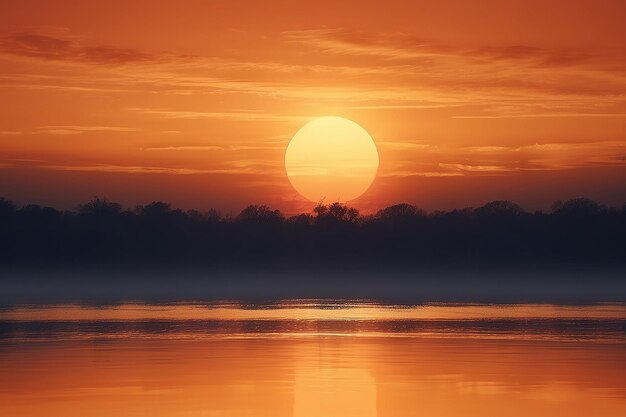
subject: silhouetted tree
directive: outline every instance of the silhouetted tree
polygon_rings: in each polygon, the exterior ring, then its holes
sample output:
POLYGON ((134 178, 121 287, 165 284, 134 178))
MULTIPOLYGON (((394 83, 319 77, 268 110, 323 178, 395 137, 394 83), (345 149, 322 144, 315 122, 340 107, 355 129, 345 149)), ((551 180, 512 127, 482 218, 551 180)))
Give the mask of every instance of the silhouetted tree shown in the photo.
POLYGON ((285 219, 279 210, 271 210, 267 205, 250 205, 242 210, 237 217, 238 221, 246 223, 268 224, 279 223, 285 219))
POLYGON ((0 218, 4 218, 9 216, 9 215, 13 214, 16 208, 15 204, 9 200, 8 200, 4 198, 0 197, 0 218))
POLYGON ((59 220, 61 216, 61 213, 55 209, 50 207, 43 207, 39 205, 34 204, 30 204, 21 208, 17 213, 25 224, 33 224, 46 225, 51 223, 51 222, 59 220))
POLYGON ((602 207, 592 200, 587 198, 578 198, 574 199, 571 199, 564 202, 558 201, 553 204, 552 208, 552 212, 558 216, 579 217, 583 217, 592 216, 598 214, 602 208, 602 207))
POLYGON ((471 263, 552 263, 556 264, 585 263, 626 265, 626 208, 608 209, 588 199, 576 199, 555 203, 552 213, 526 213, 520 206, 508 201, 492 201, 481 207, 427 213, 412 205, 404 203, 384 208, 372 216, 362 216, 356 209, 340 203, 320 204, 310 212, 285 219, 281 212, 264 205, 249 205, 236 216, 221 217, 214 209, 205 214, 193 210, 185 212, 158 201, 128 211, 104 198, 96 198, 70 212, 60 212, 52 208, 29 204, 17 210, 13 203, 0 197, 0 259, 4 263, 23 263, 32 265, 38 262, 85 263, 94 262, 175 263, 235 264, 284 263, 316 264, 326 262, 363 264, 408 265, 471 263))
POLYGON ((208 222, 215 223, 219 222, 221 219, 221 214, 216 210, 212 208, 205 214, 205 217, 208 222))
POLYGON ((5 258, 9 258, 13 256, 15 251, 14 233, 12 225, 13 221, 13 216, 16 208, 12 201, 0 197, 0 259, 5 258))
MULTIPOLYGON (((160 201, 156 201, 149 204, 145 206, 138 207, 139 214, 145 217, 158 218, 162 218, 171 214, 174 212, 171 208, 171 204, 160 201)), ((177 210, 178 214, 182 214, 181 210, 177 210)))
POLYGON ((291 217, 289 218, 289 222, 301 226, 309 226, 313 225, 314 221, 314 220, 313 216, 307 213, 303 213, 291 217))
POLYGON ((192 222, 196 222, 197 223, 202 222, 206 220, 206 218, 204 214, 197 210, 188 210, 185 214, 192 222))
POLYGON ((119 214, 122 208, 120 204, 108 201, 106 197, 102 198, 97 197, 89 202, 83 205, 78 205, 78 211, 80 215, 98 218, 113 217, 119 214))
POLYGON ((479 216, 498 217, 500 218, 505 217, 513 217, 520 216, 526 213, 524 211, 519 205, 506 200, 496 200, 498 201, 493 201, 486 204, 485 205, 474 210, 475 214, 479 216))
POLYGON ((359 218, 359 212, 357 209, 349 207, 347 205, 337 202, 327 205, 319 204, 314 208, 314 212, 316 215, 315 221, 319 224, 329 224, 356 223, 359 218))
POLYGON ((383 209, 377 212, 373 220, 381 221, 385 223, 398 224, 412 221, 419 217, 419 218, 423 218, 427 215, 424 211, 413 205, 405 203, 400 203, 383 209))

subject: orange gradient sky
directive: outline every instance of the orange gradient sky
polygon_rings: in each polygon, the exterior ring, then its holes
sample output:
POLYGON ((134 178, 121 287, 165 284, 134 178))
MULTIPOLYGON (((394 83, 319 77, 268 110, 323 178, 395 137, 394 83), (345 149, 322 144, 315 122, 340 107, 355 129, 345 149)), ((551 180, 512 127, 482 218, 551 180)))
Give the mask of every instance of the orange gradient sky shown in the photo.
POLYGON ((303 124, 319 116, 333 115, 348 118, 363 126, 375 139, 380 157, 378 176, 369 191, 351 204, 366 211, 406 200, 429 210, 478 205, 494 199, 510 199, 529 209, 546 209, 554 200, 586 195, 610 206, 624 204, 626 192, 626 4, 621 1, 452 2, 412 1, 369 2, 143 1, 125 2, 1 1, 0 16, 0 194, 21 204, 34 202, 68 209, 99 194, 128 206, 162 200, 182 208, 238 210, 250 203, 265 203, 288 212, 311 209, 311 204, 293 190, 284 170, 284 153, 289 140, 303 124))

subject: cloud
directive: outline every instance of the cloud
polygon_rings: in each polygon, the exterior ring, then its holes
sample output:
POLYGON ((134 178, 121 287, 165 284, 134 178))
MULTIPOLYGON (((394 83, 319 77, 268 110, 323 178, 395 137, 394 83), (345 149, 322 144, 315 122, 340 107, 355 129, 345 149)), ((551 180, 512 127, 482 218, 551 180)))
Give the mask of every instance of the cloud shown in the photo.
POLYGON ((72 135, 79 134, 83 133, 83 131, 67 129, 46 129, 40 131, 42 132, 53 135, 72 135))
MULTIPOLYGON (((284 33, 287 43, 308 43, 313 63, 293 64, 294 58, 289 52, 274 62, 241 60, 224 58, 135 51, 141 59, 133 60, 131 51, 105 47, 91 54, 76 53, 76 49, 89 49, 80 38, 57 33, 22 37, 6 36, 1 60, 11 56, 29 56, 51 66, 44 78, 42 72, 6 74, 0 78, 0 87, 16 89, 55 89, 87 93, 97 91, 112 93, 133 91, 154 94, 194 94, 247 95, 291 102, 317 103, 332 108, 361 110, 400 109, 436 109, 469 107, 471 113, 453 115, 458 118, 550 117, 557 113, 562 117, 588 117, 593 114, 617 117, 623 112, 626 78, 623 72, 624 59, 617 56, 586 59, 587 53, 544 49, 523 45, 472 48, 437 44, 403 34, 349 32, 340 28, 284 33), (101 61, 114 62, 125 61, 125 65, 100 65, 101 61), (60 73, 57 61, 61 60, 74 66, 65 65, 60 73), (335 59, 341 55, 347 56, 345 62, 335 59), (12 48, 7 48, 6 41, 10 37, 12 48), (569 56, 581 56, 576 59, 565 59, 569 56), (14 47, 19 38, 21 47, 14 47)), ((298 116, 261 112, 255 116, 248 111, 206 112, 180 111, 175 113, 154 109, 161 117, 194 119, 207 118, 239 120, 304 120, 298 116)))
POLYGON ((66 171, 97 172, 120 173, 130 173, 167 174, 183 175, 196 174, 218 173, 222 173, 223 170, 211 170, 186 168, 150 166, 128 165, 98 164, 74 165, 59 165, 51 164, 49 165, 42 165, 38 168, 53 170, 66 171))
POLYGON ((153 147, 145 147, 140 149, 143 151, 224 151, 225 149, 224 147, 211 145, 205 146, 201 146, 203 145, 197 146, 192 145, 190 146, 175 146, 153 147))
MULTIPOLYGON (((396 98, 396 103, 371 103, 363 106, 375 108, 412 108, 407 101, 419 97, 418 90, 427 92, 424 97, 446 98, 446 102, 433 102, 431 107, 449 107, 467 105, 478 105, 484 110, 494 110, 484 115, 459 115, 459 117, 497 117, 502 115, 497 108, 505 104, 517 112, 507 111, 504 117, 553 117, 557 110, 535 109, 528 111, 528 105, 542 104, 548 107, 569 106, 569 111, 559 111, 564 117, 589 117, 593 114, 618 117, 621 112, 603 110, 611 104, 625 104, 626 80, 624 69, 626 54, 621 52, 548 48, 519 44, 499 46, 479 46, 445 45, 405 34, 350 31, 343 29, 315 29, 283 33, 289 42, 307 45, 314 53, 338 56, 364 56, 355 60, 355 65, 371 67, 387 67, 390 63, 397 71, 389 83, 404 87, 404 99, 396 98), (402 61, 403 65, 399 68, 396 61, 402 61)), ((428 103, 414 107, 429 108, 428 103)))
POLYGON ((509 166, 501 165, 485 165, 450 163, 439 163, 439 166, 445 169, 450 169, 454 170, 471 172, 486 173, 507 172, 516 171, 520 170, 518 168, 509 166))
POLYGON ((348 109, 359 110, 391 110, 414 109, 434 109, 456 107, 466 105, 466 103, 454 103, 449 101, 444 103, 438 103, 434 102, 421 104, 405 104, 401 103, 397 104, 382 104, 366 105, 344 106, 348 109))
POLYGON ((287 147, 285 146, 273 146, 253 145, 231 145, 230 148, 233 151, 237 151, 258 150, 283 150, 287 147))
POLYGON ((509 147, 505 146, 473 146, 469 147, 464 147, 461 149, 471 152, 501 152, 508 151, 516 149, 516 148, 509 147))
POLYGON ((439 145, 426 147, 419 152, 408 155, 402 160, 395 158, 393 162, 388 162, 381 167, 381 176, 423 176, 508 175, 528 171, 552 171, 596 167, 626 166, 626 141, 596 141, 594 142, 564 143, 539 143, 515 146, 490 145, 472 146, 439 145))
POLYGON ((99 46, 84 46, 72 39, 38 33, 21 32, 4 36, 0 41, 0 51, 9 54, 47 60, 66 61, 85 62, 97 64, 108 64, 117 65, 129 63, 152 61, 154 57, 148 54, 131 49, 99 46))
POLYGON ((332 54, 361 55, 376 57, 388 60, 404 60, 431 63, 439 59, 479 59, 491 61, 514 62, 518 64, 530 64, 538 66, 570 66, 595 63, 618 62, 625 58, 624 54, 602 55, 597 52, 579 49, 548 48, 525 44, 495 45, 486 45, 478 47, 462 47, 458 45, 448 45, 434 42, 405 33, 388 33, 357 31, 352 31, 340 28, 326 28, 282 32, 288 42, 304 44, 332 54))
POLYGON ((359 32, 350 32, 340 29, 312 29, 282 32, 289 41, 309 45, 324 51, 333 53, 357 55, 376 56, 388 59, 421 59, 441 56, 444 51, 436 51, 411 38, 398 36, 393 41, 384 35, 373 36, 367 33, 359 32))
POLYGON ((224 151, 228 150, 233 151, 266 150, 281 150, 285 149, 285 146, 275 146, 253 145, 227 145, 223 146, 213 145, 190 145, 186 146, 173 146, 151 147, 147 147, 139 148, 143 151, 224 151))
POLYGON ((408 142, 381 141, 377 141, 376 143, 378 146, 395 150, 419 150, 428 148, 432 145, 422 143, 408 142))
POLYGON ((87 132, 134 132, 142 129, 130 127, 108 126, 82 126, 70 125, 68 126, 45 126, 38 128, 39 132, 55 135, 72 135, 81 134, 87 132))
MULTIPOLYGON (((94 172, 115 173, 144 174, 163 174, 176 175, 209 174, 258 174, 258 171, 251 169, 238 169, 234 168, 212 169, 203 169, 176 167, 148 166, 134 165, 96 164, 39 164, 30 166, 35 168, 59 171, 94 172)), ((7 163, 3 167, 15 167, 15 164, 7 163)))
POLYGON ((463 172, 450 172, 428 171, 421 171, 400 170, 396 171, 388 171, 378 175, 384 177, 455 177, 464 176, 463 172))
POLYGON ((193 119, 197 120, 204 119, 216 119, 246 121, 275 121, 302 122, 310 120, 312 117, 289 115, 275 113, 257 112, 246 110, 226 112, 208 112, 186 111, 162 110, 139 108, 131 108, 130 110, 144 114, 159 117, 175 119, 193 119))
POLYGON ((460 115, 452 116, 452 118, 459 119, 496 119, 519 118, 575 118, 598 117, 626 117, 626 113, 573 113, 553 112, 551 113, 533 113, 521 114, 517 113, 509 114, 485 115, 460 115))
POLYGON ((0 168, 26 168, 59 171, 84 172, 119 173, 134 174, 157 174, 180 175, 208 175, 212 174, 233 175, 275 175, 281 163, 259 160, 248 160, 226 161, 219 166, 210 169, 189 167, 142 165, 123 165, 111 163, 84 163, 80 162, 72 163, 63 163, 34 159, 12 158, 0 159, 0 168))
POLYGON ((593 141, 589 142, 557 143, 539 143, 515 146, 473 146, 460 148, 460 151, 466 151, 472 153, 499 153, 503 154, 510 153, 536 153, 549 154, 551 153, 555 156, 560 156, 564 157, 570 155, 585 157, 607 153, 612 154, 617 152, 621 149, 626 149, 626 141, 593 141))
POLYGON ((509 45, 500 47, 489 46, 481 48, 468 52, 468 54, 472 54, 478 56, 484 56, 491 59, 508 60, 531 60, 543 66, 560 66, 586 63, 591 60, 593 54, 577 50, 549 49, 526 45, 509 45))

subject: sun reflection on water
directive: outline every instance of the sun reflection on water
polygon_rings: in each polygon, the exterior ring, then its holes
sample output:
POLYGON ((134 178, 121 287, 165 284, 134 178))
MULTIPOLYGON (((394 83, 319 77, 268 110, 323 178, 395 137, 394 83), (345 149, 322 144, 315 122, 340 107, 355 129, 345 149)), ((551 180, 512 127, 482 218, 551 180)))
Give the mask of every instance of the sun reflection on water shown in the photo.
POLYGON ((388 306, 371 303, 293 302, 255 306, 233 303, 156 305, 126 304, 111 306, 14 306, 0 311, 0 415, 15 417, 150 416, 177 417, 201 415, 216 416, 329 417, 466 416, 499 417, 504 414, 514 417, 595 416, 626 416, 626 390, 622 364, 626 363, 623 305, 574 306, 528 305, 507 306, 457 305, 388 306))

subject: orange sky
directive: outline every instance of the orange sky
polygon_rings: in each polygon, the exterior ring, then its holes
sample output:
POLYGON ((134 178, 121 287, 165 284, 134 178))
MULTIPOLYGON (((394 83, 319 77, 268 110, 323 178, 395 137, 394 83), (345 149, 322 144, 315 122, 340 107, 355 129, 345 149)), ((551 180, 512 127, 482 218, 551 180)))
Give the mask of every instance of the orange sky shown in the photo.
POLYGON ((367 211, 404 200, 430 210, 483 204, 491 199, 512 199, 528 209, 548 208, 553 200, 585 195, 608 205, 623 205, 626 192, 626 3, 619 1, 454 2, 390 1, 243 2, 230 0, 209 2, 121 1, 100 2, 0 1, 0 194, 21 204, 35 202, 68 209, 98 194, 131 206, 161 199, 183 208, 238 210, 249 203, 266 203, 290 213, 312 207, 291 188, 282 164, 288 139, 307 121, 326 114, 347 117, 362 125, 375 139, 380 153, 380 173, 369 192, 351 204, 367 211))

